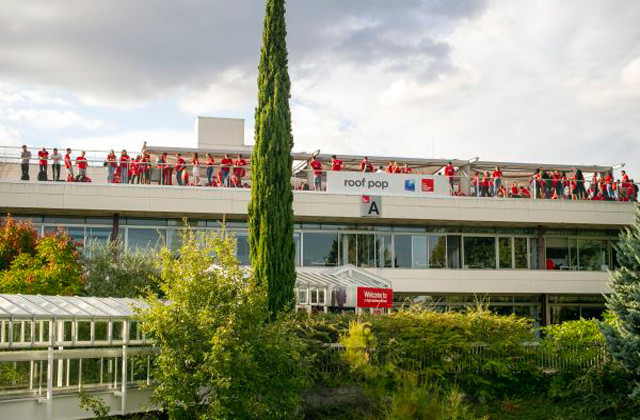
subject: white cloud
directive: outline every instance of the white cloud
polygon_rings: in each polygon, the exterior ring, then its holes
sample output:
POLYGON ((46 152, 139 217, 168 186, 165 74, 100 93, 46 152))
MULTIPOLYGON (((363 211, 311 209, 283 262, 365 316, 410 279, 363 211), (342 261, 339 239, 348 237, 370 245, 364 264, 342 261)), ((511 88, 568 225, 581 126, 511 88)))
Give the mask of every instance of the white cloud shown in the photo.
POLYGON ((36 129, 44 131, 58 130, 73 127, 81 128, 86 130, 93 131, 104 128, 105 124, 101 121, 93 119, 86 119, 75 112, 69 110, 47 109, 22 109, 8 108, 0 113, 5 121, 16 123, 24 123, 29 125, 36 129))
POLYGON ((131 155, 141 151, 144 143, 151 146, 196 147, 196 139, 192 131, 153 129, 151 130, 135 130, 112 133, 107 135, 67 138, 61 142, 63 147, 70 147, 75 150, 92 150, 107 151, 112 149, 119 151, 126 148, 131 155))
POLYGON ((240 112, 252 107, 256 100, 257 92, 257 87, 256 76, 238 68, 233 68, 226 71, 218 77, 211 83, 202 90, 195 89, 182 98, 180 102, 180 108, 184 111, 195 115, 214 114, 223 114, 227 113, 240 112))

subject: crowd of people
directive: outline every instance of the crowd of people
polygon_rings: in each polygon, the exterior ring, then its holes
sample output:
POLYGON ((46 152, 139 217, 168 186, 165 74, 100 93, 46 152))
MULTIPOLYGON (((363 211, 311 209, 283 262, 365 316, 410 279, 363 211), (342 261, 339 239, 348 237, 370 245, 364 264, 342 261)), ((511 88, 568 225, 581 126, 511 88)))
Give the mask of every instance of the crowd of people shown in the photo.
MULTIPOLYGON (((558 199, 619 201, 638 201, 638 187, 623 169, 620 179, 615 179, 611 172, 595 173, 588 181, 579 168, 569 174, 565 171, 536 169, 527 180, 517 182, 518 177, 510 176, 511 182, 507 185, 501 168, 497 165, 493 171, 474 172, 469 181, 471 191, 466 195, 461 175, 449 161, 437 174, 446 177, 452 195, 459 196, 471 195, 478 197, 558 199)), ((177 152, 170 163, 168 153, 158 154, 154 162, 147 150, 133 157, 123 150, 118 155, 112 149, 102 164, 106 167, 106 183, 123 184, 148 184, 194 186, 250 188, 246 180, 247 160, 239 153, 234 160, 227 154, 217 162, 211 153, 207 153, 202 157, 195 152, 187 156, 177 152)), ((64 156, 54 147, 51 153, 44 147, 36 153, 39 169, 37 179, 43 181, 49 180, 48 167, 51 166, 51 180, 61 181, 61 169, 64 164, 67 182, 92 182, 87 173, 88 161, 84 151, 74 158, 71 148, 67 148, 64 156)), ((323 191, 323 175, 328 171, 341 171, 346 168, 342 160, 333 154, 330 162, 322 162, 316 155, 307 162, 308 170, 312 172, 313 185, 302 182, 297 185, 296 189, 323 191)), ((376 166, 365 156, 359 165, 359 171, 367 173, 409 174, 413 172, 407 163, 401 164, 392 160, 385 166, 376 166)), ((29 169, 32 155, 26 146, 22 146, 20 158, 23 181, 30 179, 29 169)))
MULTIPOLYGON (((103 166, 107 168, 106 177, 107 183, 120 184, 151 184, 152 179, 160 185, 182 185, 186 186, 239 187, 248 188, 249 184, 245 182, 247 162, 239 153, 234 161, 227 153, 218 164, 209 152, 202 160, 196 152, 189 157, 185 157, 180 153, 175 154, 175 163, 169 162, 168 153, 161 153, 153 163, 149 151, 144 151, 135 157, 131 156, 123 149, 118 157, 112 149, 104 161, 103 166)), ((64 164, 67 182, 92 182, 87 173, 88 161, 86 157, 86 152, 82 151, 79 156, 73 158, 71 149, 67 148, 64 158, 55 147, 51 154, 43 147, 38 153, 38 181, 45 181, 50 180, 60 181, 61 166, 64 164), (51 178, 49 178, 48 168, 50 162, 52 167, 51 178)), ((30 180, 29 168, 32 155, 27 146, 23 144, 20 156, 22 180, 30 180)))

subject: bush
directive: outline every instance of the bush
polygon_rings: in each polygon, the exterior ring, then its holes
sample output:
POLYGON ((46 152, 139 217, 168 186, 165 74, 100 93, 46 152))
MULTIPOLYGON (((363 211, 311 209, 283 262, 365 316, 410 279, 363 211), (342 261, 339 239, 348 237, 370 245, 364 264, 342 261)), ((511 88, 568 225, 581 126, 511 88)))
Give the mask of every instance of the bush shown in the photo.
POLYGON ((58 295, 76 295, 82 292, 84 285, 84 279, 81 266, 79 262, 79 249, 66 232, 61 230, 43 237, 35 237, 35 244, 32 250, 34 228, 28 223, 14 223, 9 218, 0 229, 0 237, 7 238, 19 247, 16 252, 2 251, 5 258, 13 254, 13 259, 5 270, 0 271, 0 293, 58 295))
POLYGON ((102 242, 94 241, 86 243, 86 251, 83 260, 84 271, 86 279, 85 293, 90 296, 109 297, 127 297, 132 298, 139 297, 149 292, 157 294, 161 292, 158 286, 159 278, 155 260, 158 254, 152 249, 143 249, 132 251, 128 250, 122 242, 102 242))
POLYGON ((219 419, 226 418, 263 419, 295 418, 301 415, 301 394, 307 383, 303 360, 303 343, 294 335, 291 320, 283 318, 270 322, 264 286, 256 284, 251 274, 240 269, 235 256, 235 238, 213 235, 198 243, 192 231, 186 231, 177 259, 166 247, 161 250, 159 264, 160 288, 167 300, 163 302, 153 295, 148 298, 149 308, 140 313, 143 330, 161 350, 154 363, 154 398, 172 419, 219 419))
POLYGON ((36 247, 38 239, 38 234, 36 229, 32 223, 25 221, 17 222, 9 215, 4 220, 0 222, 0 271, 7 270, 18 255, 23 254, 27 254, 33 256, 36 254, 36 247))

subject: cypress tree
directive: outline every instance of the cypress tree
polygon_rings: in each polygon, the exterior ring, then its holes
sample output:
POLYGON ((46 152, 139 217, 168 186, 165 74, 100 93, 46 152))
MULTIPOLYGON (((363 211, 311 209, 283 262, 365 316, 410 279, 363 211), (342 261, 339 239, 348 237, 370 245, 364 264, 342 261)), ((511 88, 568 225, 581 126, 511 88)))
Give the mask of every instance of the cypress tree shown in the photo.
POLYGON ((634 225, 621 233, 617 251, 618 267, 610 273, 609 285, 613 292, 607 299, 607 307, 614 316, 612 323, 601 323, 601 328, 606 338, 608 346, 613 356, 630 372, 638 379, 635 384, 635 388, 632 395, 636 401, 640 401, 640 212, 637 211, 634 225))
POLYGON ((249 239, 251 259, 256 281, 267 286, 269 309, 273 317, 281 311, 291 310, 294 306, 295 262, 295 247, 293 239, 293 197, 290 181, 292 170, 291 151, 293 144, 289 103, 290 91, 284 0, 267 0, 258 77, 258 101, 255 113, 255 143, 251 161, 252 169, 252 193, 249 208, 249 239))

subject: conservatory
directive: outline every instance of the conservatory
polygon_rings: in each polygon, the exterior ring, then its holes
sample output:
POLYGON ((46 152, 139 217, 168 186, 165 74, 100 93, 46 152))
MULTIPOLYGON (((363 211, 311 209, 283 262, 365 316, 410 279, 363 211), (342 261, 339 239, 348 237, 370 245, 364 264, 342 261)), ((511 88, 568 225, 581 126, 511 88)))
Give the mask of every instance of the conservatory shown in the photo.
POLYGON ((80 408, 80 392, 97 396, 110 406, 112 414, 123 414, 142 411, 152 407, 149 402, 150 390, 147 386, 151 384, 150 371, 154 349, 141 332, 135 317, 135 308, 144 307, 144 302, 133 299, 0 294, 0 412, 3 418, 56 419, 77 419, 94 417, 91 413, 80 408))

